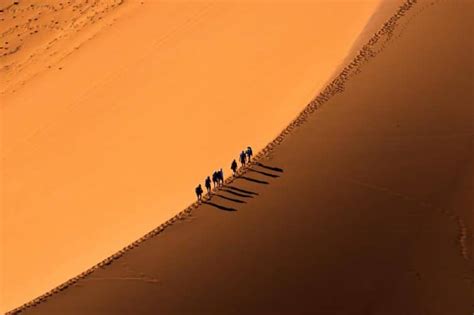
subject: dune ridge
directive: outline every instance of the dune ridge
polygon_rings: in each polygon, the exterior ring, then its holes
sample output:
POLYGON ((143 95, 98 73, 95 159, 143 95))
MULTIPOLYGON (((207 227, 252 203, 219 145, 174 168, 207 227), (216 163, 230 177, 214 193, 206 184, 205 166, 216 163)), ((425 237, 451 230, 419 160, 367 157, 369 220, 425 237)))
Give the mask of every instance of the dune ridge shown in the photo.
MULTIPOLYGON (((283 142, 288 135, 307 121, 308 117, 327 102, 332 97, 344 91, 345 84, 351 78, 360 73, 360 67, 382 52, 393 36, 398 21, 406 16, 418 1, 414 0, 406 0, 398 9, 369 40, 359 51, 355 58, 346 66, 340 71, 339 75, 326 86, 301 112, 295 119, 290 122, 286 128, 281 131, 279 135, 257 154, 252 162, 249 166, 239 169, 238 175, 243 175, 254 165, 264 158, 269 156, 275 148, 283 142)), ((165 222, 113 255, 107 258, 85 271, 44 294, 6 313, 7 314, 18 314, 27 309, 45 301, 50 297, 56 293, 64 290, 68 287, 91 273, 95 270, 110 264, 131 249, 137 247, 143 242, 159 234, 174 223, 189 216, 193 210, 197 209, 201 205, 195 202, 180 212, 169 220, 165 222)), ((450 212, 446 214, 456 221, 459 227, 459 241, 462 246, 462 255, 467 260, 470 254, 466 245, 466 229, 461 217, 450 212)), ((378 190, 383 190, 390 193, 397 194, 397 197, 410 198, 390 191, 383 187, 371 187, 378 190)), ((225 180, 225 184, 231 184, 235 178, 229 177, 225 180)))

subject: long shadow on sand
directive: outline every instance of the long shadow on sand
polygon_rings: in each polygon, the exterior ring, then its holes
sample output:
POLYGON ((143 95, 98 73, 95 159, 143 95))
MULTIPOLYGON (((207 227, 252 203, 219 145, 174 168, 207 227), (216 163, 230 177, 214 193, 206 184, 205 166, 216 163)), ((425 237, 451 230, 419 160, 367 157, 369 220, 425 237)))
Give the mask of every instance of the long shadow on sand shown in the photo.
MULTIPOLYGON (((254 198, 254 196, 260 195, 256 192, 228 185, 225 185, 221 188, 218 189, 221 191, 230 194, 234 196, 245 198, 254 198)), ((216 193, 209 196, 210 198, 217 197, 229 201, 241 204, 246 203, 246 201, 230 197, 220 194, 216 193)), ((237 209, 220 205, 211 201, 211 199, 203 202, 203 203, 225 211, 237 211, 237 209)), ((269 182, 267 181, 254 178, 243 175, 235 177, 241 179, 260 184, 269 184, 269 182)), ((248 171, 252 172, 273 178, 281 177, 278 175, 263 171, 249 168, 248 171)), ((257 163, 257 165, 266 169, 277 172, 283 172, 283 169, 275 167, 268 166, 261 163, 257 163)))
POLYGON ((246 201, 243 201, 241 200, 228 197, 218 194, 215 195, 215 196, 220 198, 228 200, 233 202, 240 203, 246 203, 246 201))
MULTIPOLYGON (((237 193, 237 192, 239 193, 251 195, 260 195, 256 192, 252 192, 254 191, 247 190, 240 188, 235 187, 228 185, 223 186, 225 187, 232 190, 237 193)), ((249 195, 248 197, 250 197, 249 195)))
POLYGON ((263 168, 274 171, 283 173, 284 170, 282 168, 267 166, 269 165, 265 165, 262 163, 258 162, 255 164, 263 168))
POLYGON ((250 172, 253 172, 258 173, 269 177, 276 178, 281 176, 279 175, 277 175, 266 172, 261 171, 253 169, 249 169, 250 172))
POLYGON ((212 206, 221 210, 228 211, 238 211, 234 208, 227 207, 220 205, 219 205, 215 203, 207 201, 204 201, 203 204, 206 204, 212 206))
POLYGON ((245 176, 240 176, 237 178, 241 178, 246 180, 249 181, 261 184, 269 184, 269 182, 265 181, 259 180, 245 176))
POLYGON ((251 195, 240 193, 229 189, 223 188, 222 191, 223 191, 236 196, 246 198, 253 198, 253 196, 251 195))

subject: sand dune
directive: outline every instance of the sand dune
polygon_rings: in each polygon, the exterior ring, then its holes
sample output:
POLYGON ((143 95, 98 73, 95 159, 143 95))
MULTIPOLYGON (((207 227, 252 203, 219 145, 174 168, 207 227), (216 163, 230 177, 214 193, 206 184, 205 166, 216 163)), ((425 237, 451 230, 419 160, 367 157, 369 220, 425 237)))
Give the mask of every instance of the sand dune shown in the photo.
POLYGON ((448 314, 468 314, 472 312, 472 243, 473 165, 472 78, 473 66, 471 45, 472 31, 472 3, 464 1, 440 1, 408 1, 359 52, 355 59, 305 109, 278 137, 261 151, 253 165, 245 169, 202 205, 195 204, 127 248, 19 310, 27 314, 145 314, 154 313, 177 314, 448 314))
POLYGON ((0 70, 1 78, 0 93, 4 94, 19 88, 30 79, 47 69, 51 69, 55 64, 69 55, 88 39, 92 37, 108 24, 112 23, 116 15, 110 13, 123 4, 124 0, 102 0, 86 1, 82 0, 60 1, 45 0, 47 1, 24 0, 22 1, 3 1, 0 8, 2 14, 0 20, 2 28, 0 47, 0 70))
POLYGON ((120 249, 174 215, 194 200, 193 187, 214 169, 227 166, 238 151, 250 144, 257 150, 263 148, 314 96, 347 53, 376 6, 377 0, 348 2, 330 1, 229 2, 225 1, 117 1, 107 0, 45 1, 21 0, 16 4, 11 1, 1 1, 1 20, 0 86, 2 114, 2 196, 2 253, 5 252, 0 309, 11 309, 58 285, 120 249))

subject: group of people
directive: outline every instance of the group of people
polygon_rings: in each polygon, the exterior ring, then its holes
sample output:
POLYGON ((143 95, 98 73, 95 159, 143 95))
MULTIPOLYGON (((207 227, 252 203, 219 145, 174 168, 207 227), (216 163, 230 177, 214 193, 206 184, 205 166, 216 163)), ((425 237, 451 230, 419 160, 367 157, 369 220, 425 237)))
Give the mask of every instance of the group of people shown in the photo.
MULTIPOLYGON (((219 187, 223 185, 224 181, 224 177, 222 167, 220 170, 216 171, 212 174, 212 179, 213 187, 219 186, 219 187)), ((211 177, 209 176, 208 175, 205 181, 205 186, 207 190, 208 194, 210 192, 211 188, 211 177)))
MULTIPOLYGON (((212 177, 208 175, 205 181, 205 186, 208 194, 211 190, 211 180, 214 188, 223 186, 224 182, 224 174, 222 168, 221 169, 213 172, 212 177)), ((248 146, 247 149, 243 150, 240 154, 239 159, 242 166, 246 166, 244 165, 250 161, 253 155, 252 147, 248 146)), ((200 183, 195 189, 196 194, 199 202, 202 199, 203 189, 200 183)), ((234 159, 231 164, 231 169, 233 172, 234 177, 238 167, 236 159, 234 159)))

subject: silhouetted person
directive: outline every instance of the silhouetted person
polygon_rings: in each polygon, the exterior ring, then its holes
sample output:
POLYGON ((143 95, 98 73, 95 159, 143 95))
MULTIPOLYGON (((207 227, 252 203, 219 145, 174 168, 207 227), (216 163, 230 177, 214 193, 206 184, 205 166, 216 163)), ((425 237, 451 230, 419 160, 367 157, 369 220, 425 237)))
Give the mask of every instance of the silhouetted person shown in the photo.
POLYGON ((200 184, 196 187, 195 191, 197 196, 198 201, 201 201, 203 190, 201 186, 201 184, 200 184))
POLYGON ((213 188, 214 187, 216 187, 218 180, 218 175, 217 171, 214 171, 212 175, 213 188))
POLYGON ((250 146, 249 145, 246 151, 246 154, 248 158, 248 161, 249 163, 253 154, 253 152, 250 146))
POLYGON ((233 172, 233 175, 235 175, 237 168, 237 163, 235 159, 234 159, 232 163, 231 164, 231 168, 233 172))
POLYGON ((245 167, 246 159, 246 154, 243 150, 240 155, 240 161, 243 167, 244 165, 245 167))
POLYGON ((218 177, 220 185, 221 187, 224 183, 224 176, 222 168, 218 171, 218 175, 219 175, 218 177))
POLYGON ((211 179, 208 175, 205 181, 205 186, 207 190, 208 194, 210 192, 211 186, 211 179))

